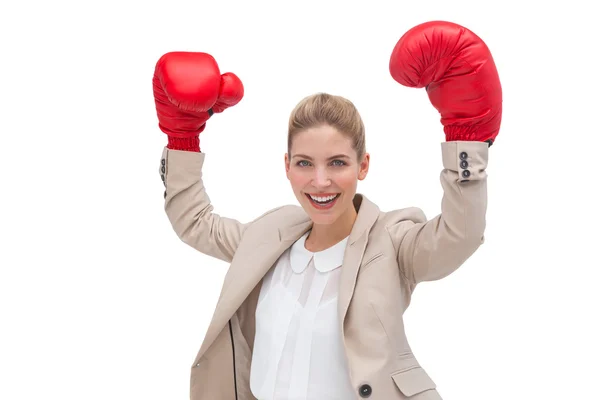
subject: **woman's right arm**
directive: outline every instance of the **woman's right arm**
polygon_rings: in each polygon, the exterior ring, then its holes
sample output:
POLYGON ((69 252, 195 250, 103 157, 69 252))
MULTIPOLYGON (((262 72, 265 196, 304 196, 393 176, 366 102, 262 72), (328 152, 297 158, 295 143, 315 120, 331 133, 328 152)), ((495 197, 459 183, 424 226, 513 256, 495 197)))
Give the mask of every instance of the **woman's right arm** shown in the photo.
POLYGON ((206 53, 188 52, 171 52, 161 56, 156 65, 153 80, 153 89, 160 130, 168 136, 168 145, 164 148, 159 169, 165 188, 165 210, 176 233, 182 241, 201 252, 230 263, 246 226, 235 220, 212 213, 213 208, 204 187, 201 174, 205 155, 199 151, 199 134, 205 130, 207 120, 215 113, 219 113, 241 101, 244 92, 242 84, 238 77, 231 73, 221 74, 218 66, 213 57, 206 53))
POLYGON ((202 253, 222 260, 230 263, 247 225, 236 220, 224 217, 215 214, 202 180, 202 168, 206 153, 174 150, 165 147, 162 154, 160 168, 161 178, 165 185, 165 210, 175 232, 182 241, 202 253))

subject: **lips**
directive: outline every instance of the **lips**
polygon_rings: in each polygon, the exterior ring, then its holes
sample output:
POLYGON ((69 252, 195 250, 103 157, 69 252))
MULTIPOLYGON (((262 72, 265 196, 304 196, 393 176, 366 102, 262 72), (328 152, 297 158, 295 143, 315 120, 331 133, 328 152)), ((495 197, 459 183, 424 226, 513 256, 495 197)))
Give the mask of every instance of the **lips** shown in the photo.
POLYGON ((334 198, 326 202, 322 202, 316 201, 312 198, 310 194, 305 194, 312 206, 317 209, 322 210, 326 210, 332 208, 340 197, 341 193, 320 193, 318 194, 312 194, 312 196, 322 199, 332 197, 330 196, 335 196, 334 198))

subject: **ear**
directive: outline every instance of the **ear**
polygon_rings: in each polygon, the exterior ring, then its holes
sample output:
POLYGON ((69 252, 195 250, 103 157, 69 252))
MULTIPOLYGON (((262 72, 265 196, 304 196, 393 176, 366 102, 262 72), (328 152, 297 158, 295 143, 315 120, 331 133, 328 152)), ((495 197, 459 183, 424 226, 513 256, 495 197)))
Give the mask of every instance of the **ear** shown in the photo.
POLYGON ((359 169, 358 176, 358 180, 363 180, 366 178, 369 168, 370 158, 370 154, 366 152, 360 164, 359 169))
POLYGON ((285 153, 284 158, 285 167, 286 175, 289 181, 290 160, 289 159, 288 153, 285 153))

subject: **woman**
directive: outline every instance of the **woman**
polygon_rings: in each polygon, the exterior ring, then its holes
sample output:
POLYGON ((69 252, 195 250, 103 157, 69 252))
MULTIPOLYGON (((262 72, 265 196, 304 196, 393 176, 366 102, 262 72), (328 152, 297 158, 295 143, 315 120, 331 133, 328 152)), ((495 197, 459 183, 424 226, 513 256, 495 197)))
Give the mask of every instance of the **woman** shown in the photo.
POLYGON ((441 113, 447 139, 442 145, 443 170, 440 177, 444 191, 442 213, 428 222, 420 208, 408 208, 384 212, 356 190, 358 181, 367 177, 370 157, 365 148, 365 131, 360 115, 351 102, 341 97, 322 93, 304 98, 290 114, 285 170, 300 207, 291 205, 274 208, 247 224, 215 214, 201 179, 204 153, 200 152, 199 136, 211 116, 237 104, 243 96, 243 84, 233 73, 221 74, 214 59, 206 53, 166 53, 157 64, 154 79, 154 90, 160 129, 168 135, 168 144, 161 157, 160 173, 165 186, 165 210, 179 238, 201 252, 230 263, 212 322, 191 370, 191 399, 260 399, 347 399, 356 398, 429 400, 441 398, 433 381, 419 364, 406 339, 402 316, 409 304, 412 291, 419 282, 440 279, 458 268, 483 242, 487 201, 486 172, 488 149, 498 133, 501 113, 501 88, 490 52, 477 36, 457 24, 434 22, 416 26, 401 38, 392 55, 390 70, 394 78, 405 86, 427 87, 431 101, 441 113), (444 71, 452 71, 454 76, 443 76, 444 71))

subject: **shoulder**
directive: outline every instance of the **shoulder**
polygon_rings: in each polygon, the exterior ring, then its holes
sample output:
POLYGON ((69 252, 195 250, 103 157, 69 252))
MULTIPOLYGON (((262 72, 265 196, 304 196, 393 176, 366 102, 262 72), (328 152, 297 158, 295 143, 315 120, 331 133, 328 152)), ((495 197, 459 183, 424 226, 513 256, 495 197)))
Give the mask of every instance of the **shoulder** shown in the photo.
POLYGON ((377 223, 379 229, 374 229, 374 232, 377 232, 386 236, 390 236, 394 242, 404 237, 407 232, 415 226, 425 224, 427 221, 426 215, 422 209, 417 207, 407 207, 385 211, 381 211, 377 223))
POLYGON ((405 207, 407 208, 396 209, 380 213, 380 220, 387 225, 392 225, 404 222, 414 224, 422 223, 427 221, 426 215, 423 210, 417 207, 405 207))
POLYGON ((395 209, 387 211, 381 210, 380 207, 363 195, 359 194, 355 203, 359 205, 359 218, 361 213, 367 215, 372 215, 376 225, 383 225, 387 227, 401 223, 416 224, 426 222, 427 220, 426 216, 422 209, 417 207, 407 207, 395 209))
POLYGON ((266 219, 291 218, 303 219, 306 215, 305 211, 299 206, 293 205, 284 205, 273 208, 265 212, 251 222, 258 222, 266 219))
POLYGON ((284 225, 295 225, 306 221, 308 217, 305 211, 300 206, 288 204, 289 205, 284 205, 273 208, 265 212, 247 224, 250 227, 258 227, 271 226, 280 227, 284 225))
POLYGON ((381 239, 383 243, 391 241, 396 251, 408 232, 412 229, 420 225, 424 225, 427 221, 426 215, 422 209, 417 207, 406 207, 385 211, 381 211, 378 219, 371 231, 372 236, 381 239))

